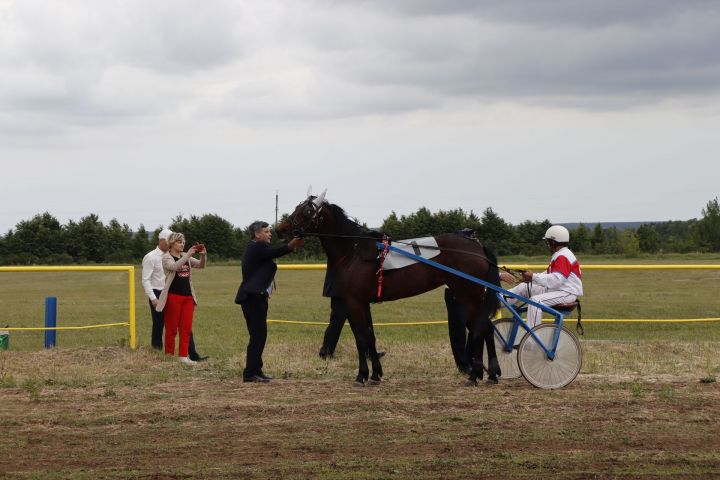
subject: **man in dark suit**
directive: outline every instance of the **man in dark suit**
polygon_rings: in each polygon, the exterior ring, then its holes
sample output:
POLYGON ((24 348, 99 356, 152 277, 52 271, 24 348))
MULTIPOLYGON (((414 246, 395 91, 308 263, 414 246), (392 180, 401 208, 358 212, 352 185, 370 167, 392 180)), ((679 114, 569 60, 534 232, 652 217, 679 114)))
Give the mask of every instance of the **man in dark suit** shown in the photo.
POLYGON ((250 225, 251 240, 244 253, 242 261, 242 281, 236 297, 235 302, 241 306, 246 322, 249 334, 246 364, 243 374, 243 381, 267 383, 272 378, 262 372, 262 356, 267 336, 267 322, 268 300, 274 285, 274 278, 277 268, 274 259, 295 251, 303 245, 304 241, 300 238, 294 238, 287 244, 276 247, 269 247, 273 235, 267 222, 257 221, 250 225))
MULTIPOLYGON (((323 289, 323 297, 330 297, 331 305, 331 309, 329 323, 324 335, 323 344, 319 352, 319 356, 324 359, 332 358, 343 328, 345 322, 349 317, 349 313, 343 298, 339 296, 335 287, 334 274, 334 264, 328 259, 324 284, 323 289)), ((369 304, 367 307, 367 316, 372 326, 372 319, 369 304)), ((378 352, 379 357, 385 356, 385 352, 378 352)))
POLYGON ((329 323, 324 335, 322 347, 320 349, 319 356, 324 359, 330 358, 334 356, 334 352, 343 328, 345 321, 349 316, 343 299, 337 296, 334 283, 333 267, 332 263, 328 260, 323 290, 323 297, 330 297, 330 307, 331 309, 329 323))
POLYGON ((457 367, 460 372, 468 374, 472 372, 472 366, 471 362, 472 358, 470 339, 466 332, 467 324, 465 316, 464 309, 461 304, 457 302, 451 289, 446 286, 444 296, 448 319, 448 329, 452 353, 457 367))

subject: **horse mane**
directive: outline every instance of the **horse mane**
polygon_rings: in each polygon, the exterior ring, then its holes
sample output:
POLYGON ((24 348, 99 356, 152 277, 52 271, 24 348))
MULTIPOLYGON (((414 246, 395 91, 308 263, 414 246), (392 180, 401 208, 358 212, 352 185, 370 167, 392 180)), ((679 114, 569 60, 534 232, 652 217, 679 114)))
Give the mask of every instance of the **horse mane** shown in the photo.
POLYGON ((328 204, 325 205, 332 211, 338 230, 338 234, 344 235, 363 236, 370 236, 374 238, 381 238, 383 233, 368 229, 364 227, 355 221, 349 218, 345 211, 339 206, 335 204, 328 204))
POLYGON ((377 231, 371 230, 364 227, 357 222, 349 218, 342 208, 334 204, 326 204, 333 216, 337 230, 336 234, 348 237, 346 238, 337 238, 336 242, 343 245, 347 249, 354 252, 364 261, 374 261, 377 256, 377 252, 376 241, 382 238, 382 233, 377 231))

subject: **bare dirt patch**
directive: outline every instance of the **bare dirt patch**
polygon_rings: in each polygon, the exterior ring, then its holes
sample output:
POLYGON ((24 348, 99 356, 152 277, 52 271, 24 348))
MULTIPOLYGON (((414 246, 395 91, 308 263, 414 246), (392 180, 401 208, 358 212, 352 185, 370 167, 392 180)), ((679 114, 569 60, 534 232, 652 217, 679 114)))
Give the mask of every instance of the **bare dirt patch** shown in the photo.
POLYGON ((200 478, 417 478, 638 478, 720 478, 720 388, 717 383, 700 383, 696 377, 583 374, 571 385, 558 391, 537 390, 521 379, 473 388, 464 387, 462 377, 450 371, 423 378, 409 371, 375 387, 354 388, 348 379, 330 378, 275 379, 270 385, 242 384, 232 361, 206 365, 199 369, 188 369, 146 353, 133 354, 99 349, 44 354, 63 363, 65 371, 76 369, 75 376, 31 375, 20 370, 17 385, 0 389, 0 452, 0 475, 10 478, 136 478, 159 479, 200 478), (88 367, 99 359, 107 367, 98 373, 88 367), (120 371, 134 370, 134 376, 121 376, 120 371))

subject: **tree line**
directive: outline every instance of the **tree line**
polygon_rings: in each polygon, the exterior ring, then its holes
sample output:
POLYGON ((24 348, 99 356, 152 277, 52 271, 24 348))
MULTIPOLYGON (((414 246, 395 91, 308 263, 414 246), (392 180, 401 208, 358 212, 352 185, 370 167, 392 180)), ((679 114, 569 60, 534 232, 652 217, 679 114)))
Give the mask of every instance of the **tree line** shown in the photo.
MULTIPOLYGON (((0 238, 0 264, 7 265, 102 263, 136 263, 156 245, 160 227, 150 232, 142 225, 135 230, 113 218, 106 226, 96 214, 89 214, 76 222, 72 220, 63 225, 52 215, 46 212, 20 222, 0 238)), ((599 223, 590 228, 582 224, 571 231, 571 249, 578 253, 633 256, 641 254, 707 252, 720 252, 720 206, 717 197, 706 204, 699 219, 643 224, 636 229, 630 228, 620 231, 615 227, 603 228, 599 223)), ((551 224, 550 220, 522 222, 516 226, 506 222, 489 207, 479 216, 461 209, 433 212, 423 206, 412 214, 399 216, 393 211, 383 222, 381 230, 395 239, 407 239, 458 231, 464 228, 471 228, 482 242, 495 249, 498 255, 545 255, 547 250, 541 238, 551 224)), ((202 216, 176 217, 167 227, 185 234, 188 244, 201 240, 215 259, 238 260, 250 239, 247 227, 239 228, 217 215, 207 214, 202 216)), ((321 260, 325 257, 317 238, 308 238, 299 258, 321 260)))

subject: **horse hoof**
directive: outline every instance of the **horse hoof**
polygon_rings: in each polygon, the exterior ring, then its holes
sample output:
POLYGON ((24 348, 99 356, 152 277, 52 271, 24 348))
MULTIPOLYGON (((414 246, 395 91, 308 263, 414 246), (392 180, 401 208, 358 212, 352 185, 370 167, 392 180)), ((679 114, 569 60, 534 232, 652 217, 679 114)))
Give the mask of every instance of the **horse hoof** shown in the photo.
POLYGON ((370 385, 374 386, 382 384, 380 379, 370 379, 368 383, 370 385))
POLYGON ((491 377, 485 382, 489 385, 495 385, 499 383, 498 379, 496 378, 491 377))
POLYGON ((476 387, 478 384, 477 380, 472 379, 468 379, 465 384, 466 387, 476 387))
POLYGON ((361 388, 365 386, 365 383, 357 380, 353 382, 353 386, 361 388))

